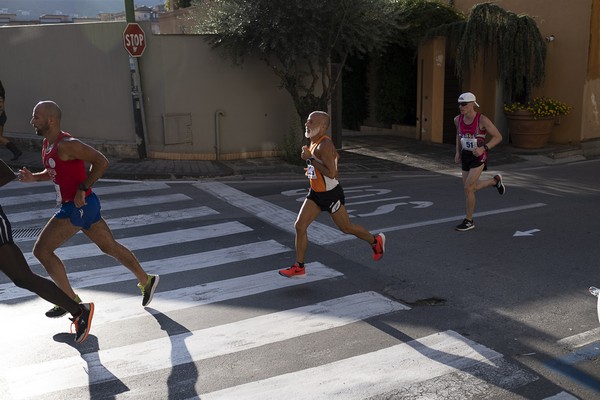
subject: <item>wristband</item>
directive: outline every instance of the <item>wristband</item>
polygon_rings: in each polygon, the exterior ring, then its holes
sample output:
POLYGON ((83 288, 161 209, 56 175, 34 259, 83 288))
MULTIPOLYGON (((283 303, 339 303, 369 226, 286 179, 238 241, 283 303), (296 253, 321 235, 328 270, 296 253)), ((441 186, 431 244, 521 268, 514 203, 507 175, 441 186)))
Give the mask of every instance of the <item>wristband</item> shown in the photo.
POLYGON ((78 190, 82 191, 87 192, 88 188, 88 186, 87 188, 83 182, 79 184, 78 189, 78 190))
POLYGON ((487 151, 489 151, 489 149, 487 145, 488 144, 484 144, 483 148, 487 151))

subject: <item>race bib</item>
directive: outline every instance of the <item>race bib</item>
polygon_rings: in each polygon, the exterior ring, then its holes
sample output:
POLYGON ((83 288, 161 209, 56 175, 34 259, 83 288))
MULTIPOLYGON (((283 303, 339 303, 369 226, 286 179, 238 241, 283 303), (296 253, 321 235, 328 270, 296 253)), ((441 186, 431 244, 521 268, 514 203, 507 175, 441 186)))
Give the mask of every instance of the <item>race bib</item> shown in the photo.
POLYGON ((58 184, 54 184, 55 189, 56 193, 56 202, 57 206, 60 206, 62 202, 61 192, 60 191, 60 187, 58 184))
POLYGON ((461 143, 462 149, 472 151, 477 147, 477 139, 475 138, 461 138, 461 143))

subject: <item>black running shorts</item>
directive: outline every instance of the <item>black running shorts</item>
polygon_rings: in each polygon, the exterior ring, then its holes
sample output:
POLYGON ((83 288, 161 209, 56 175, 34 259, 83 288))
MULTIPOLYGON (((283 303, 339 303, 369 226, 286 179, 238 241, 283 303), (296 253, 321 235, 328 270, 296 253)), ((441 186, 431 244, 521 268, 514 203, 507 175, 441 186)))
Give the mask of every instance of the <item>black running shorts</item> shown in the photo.
POLYGON ((341 205, 345 204, 345 198, 344 193, 342 188, 339 184, 334 188, 325 192, 316 192, 311 188, 306 198, 311 200, 315 202, 319 207, 323 211, 327 211, 331 214, 335 213, 339 209, 341 205))
POLYGON ((462 150, 461 155, 462 171, 468 171, 471 169, 477 168, 484 164, 484 171, 487 170, 487 156, 484 152, 483 156, 477 157, 473 155, 472 151, 462 150))
POLYGON ((13 242, 12 229, 10 223, 3 210, 0 205, 0 245, 2 245, 13 242))

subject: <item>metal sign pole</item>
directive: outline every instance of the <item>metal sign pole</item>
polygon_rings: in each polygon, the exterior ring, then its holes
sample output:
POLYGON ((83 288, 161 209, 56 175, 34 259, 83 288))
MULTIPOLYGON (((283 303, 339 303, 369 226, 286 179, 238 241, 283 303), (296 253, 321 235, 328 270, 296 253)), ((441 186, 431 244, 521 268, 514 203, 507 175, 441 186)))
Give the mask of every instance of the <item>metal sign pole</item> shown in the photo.
MULTIPOLYGON (((140 65, 137 58, 130 56, 129 60, 131 79, 131 90, 133 110, 137 140, 138 154, 140 159, 147 159, 145 121, 143 105, 140 65)), ((135 22, 135 12, 133 0, 125 0, 126 21, 129 23, 135 22)))

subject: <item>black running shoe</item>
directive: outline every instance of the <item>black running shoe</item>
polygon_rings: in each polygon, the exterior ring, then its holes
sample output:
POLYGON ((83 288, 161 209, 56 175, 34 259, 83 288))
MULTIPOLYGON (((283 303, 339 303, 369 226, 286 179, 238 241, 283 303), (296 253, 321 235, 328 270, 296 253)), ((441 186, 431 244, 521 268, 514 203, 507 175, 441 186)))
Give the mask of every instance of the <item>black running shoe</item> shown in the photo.
POLYGON ((148 281, 144 287, 140 284, 137 285, 140 289, 143 297, 142 302, 142 306, 146 306, 151 303, 156 288, 159 282, 159 275, 148 275, 148 281))
POLYGON ((59 306, 56 305, 53 307, 45 313, 46 317, 51 318, 58 318, 63 316, 67 314, 67 310, 66 310, 59 306))
POLYGON ((475 226, 472 220, 464 219, 461 224, 458 225, 454 228, 458 231, 467 231, 475 228, 475 226))
POLYGON ((504 185, 502 180, 502 176, 499 174, 498 174, 494 176, 495 181, 496 179, 496 184, 494 185, 497 189, 500 195, 502 195, 505 193, 506 189, 504 185))
MULTIPOLYGON (((44 314, 49 318, 58 318, 63 316, 67 314, 69 312, 68 311, 57 305, 54 305, 54 306, 44 314)), ((77 294, 74 299, 77 303, 81 303, 81 300, 77 294)))
POLYGON ((88 336, 91 326, 92 320, 94 313, 94 303, 81 303, 80 307, 82 311, 80 315, 76 318, 72 318, 71 331, 74 324, 76 334, 75 338, 75 342, 79 344, 86 340, 88 336))

